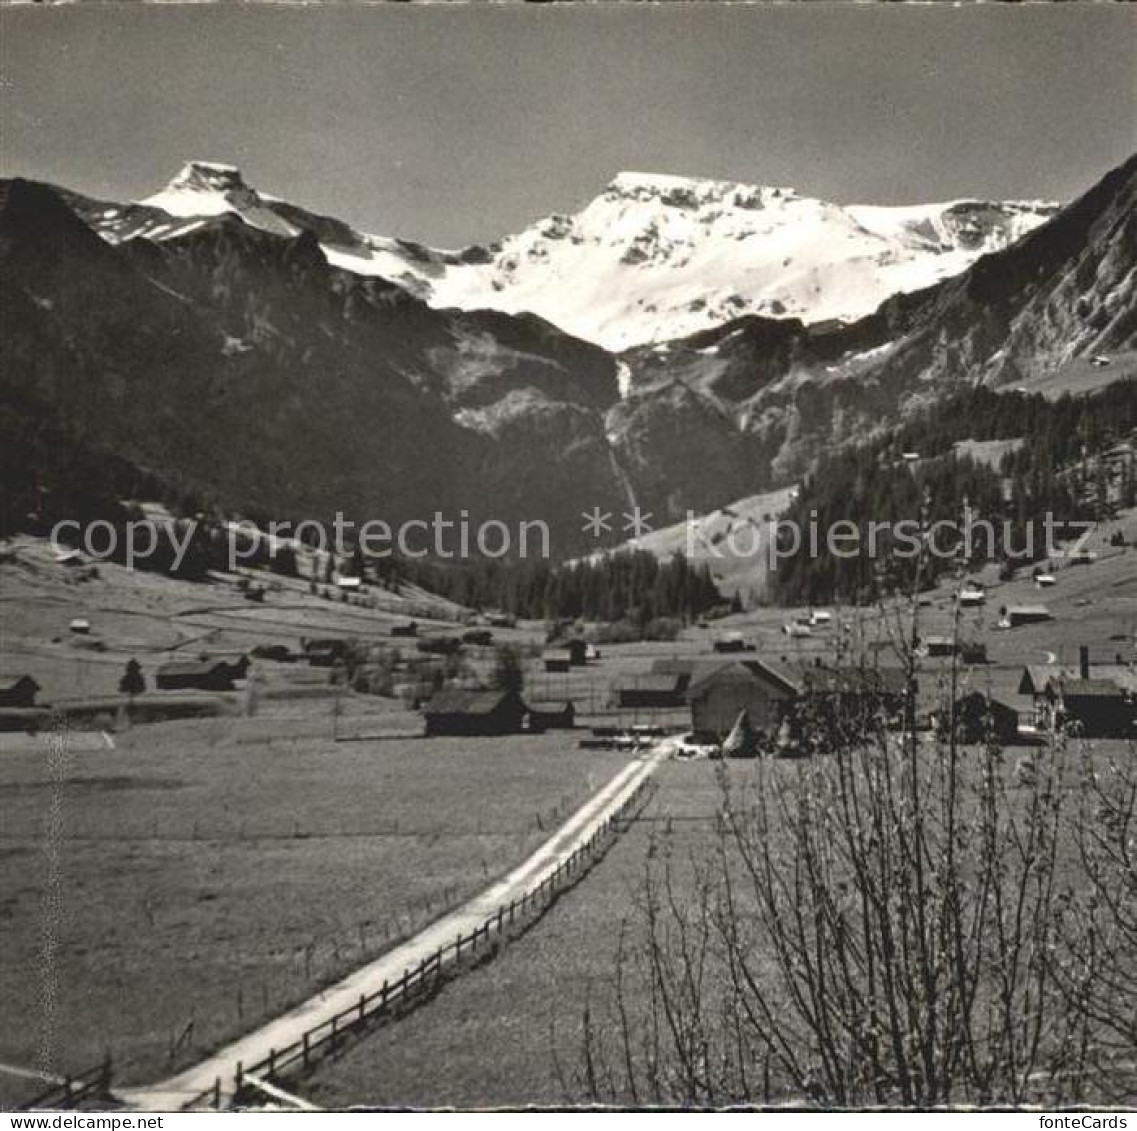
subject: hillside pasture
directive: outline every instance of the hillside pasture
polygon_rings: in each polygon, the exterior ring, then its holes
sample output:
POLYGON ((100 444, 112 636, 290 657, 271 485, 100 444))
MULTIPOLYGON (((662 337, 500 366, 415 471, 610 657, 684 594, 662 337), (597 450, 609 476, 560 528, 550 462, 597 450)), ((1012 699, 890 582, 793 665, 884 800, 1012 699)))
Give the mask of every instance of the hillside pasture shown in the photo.
POLYGON ((0 793, 6 816, 0 840, 0 913, 6 941, 0 991, 6 1007, 0 1033, 0 1062, 76 1071, 112 1051, 118 1080, 141 1082, 181 1066, 389 947, 521 860, 624 763, 620 756, 579 751, 569 736, 336 741, 291 717, 156 723, 99 742, 84 734, 59 748, 50 736, 4 736, 0 793))

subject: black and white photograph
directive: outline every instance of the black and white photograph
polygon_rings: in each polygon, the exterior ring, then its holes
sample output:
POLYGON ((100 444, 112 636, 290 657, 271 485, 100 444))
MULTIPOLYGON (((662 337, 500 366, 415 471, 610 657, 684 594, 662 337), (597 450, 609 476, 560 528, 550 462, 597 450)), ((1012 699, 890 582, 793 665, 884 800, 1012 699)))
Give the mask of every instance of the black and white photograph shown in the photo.
POLYGON ((1137 1111, 1137 11, 1122 3, 620 2, 288 0, 9 0, 0 4, 0 1120, 5 1128, 163 1129, 187 1118, 510 1113, 761 1112, 763 1118, 859 1121, 865 1112, 1121 1131, 1137 1111))

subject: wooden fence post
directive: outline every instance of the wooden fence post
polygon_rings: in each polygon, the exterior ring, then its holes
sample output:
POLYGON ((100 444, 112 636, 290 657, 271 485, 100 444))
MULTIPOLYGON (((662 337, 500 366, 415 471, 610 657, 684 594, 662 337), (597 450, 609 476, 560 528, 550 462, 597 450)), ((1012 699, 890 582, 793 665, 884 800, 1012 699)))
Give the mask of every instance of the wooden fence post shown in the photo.
POLYGON ((305 1031, 302 1038, 303 1050, 303 1064, 306 1069, 309 1066, 310 1058, 310 1031, 305 1031))
POLYGON ((359 1019, 361 1023, 365 1016, 365 1012, 366 998, 364 994, 360 995, 358 1010, 359 1008, 359 1019))
POLYGON ((388 1005, 389 989, 388 981, 385 978, 381 991, 381 1009, 385 1011, 388 1005))
POLYGON ((456 962, 461 956, 461 950, 463 938, 460 932, 456 938, 455 949, 455 956, 456 962))
POLYGON ((214 1110, 220 1110, 221 1102, 221 1079, 218 1075, 215 1079, 213 1091, 213 1106, 214 1110))
POLYGON ((243 1086, 243 1066, 241 1062, 237 1062, 234 1078, 235 1090, 235 1096, 239 1094, 243 1086))
POLYGON ((338 1032, 338 1015, 333 1015, 331 1023, 330 1046, 333 1053, 335 1052, 336 1048, 338 1032))
POLYGON ((499 907, 497 915, 497 930, 500 935, 503 927, 504 915, 504 907, 499 907))

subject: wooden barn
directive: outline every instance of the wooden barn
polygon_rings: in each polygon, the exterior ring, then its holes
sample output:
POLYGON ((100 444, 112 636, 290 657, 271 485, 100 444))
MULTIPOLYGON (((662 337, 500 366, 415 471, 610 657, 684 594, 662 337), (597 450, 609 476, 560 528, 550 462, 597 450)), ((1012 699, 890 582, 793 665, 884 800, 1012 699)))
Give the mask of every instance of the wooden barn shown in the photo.
POLYGON ((500 735, 522 732, 528 710, 519 693, 513 690, 479 690, 445 689, 433 695, 423 708, 427 735, 500 735))
POLYGON ((822 713, 851 722, 861 720, 865 722, 882 716, 896 723, 903 721, 908 694, 905 672, 897 668, 861 667, 829 667, 818 665, 803 670, 802 683, 805 702, 822 713))
POLYGON ((779 726, 800 690, 795 683, 785 675, 755 660, 723 665, 694 679, 687 690, 686 696, 691 708, 692 730, 701 734, 713 734, 722 737, 730 733, 744 711, 751 727, 758 731, 770 731, 779 726))
POLYGON ((172 662, 163 665, 158 669, 155 680, 156 687, 161 690, 182 690, 229 691, 233 690, 234 678, 233 670, 229 664, 223 661, 172 662))
POLYGON ((631 678, 631 682, 614 686, 612 690, 612 705, 620 709, 642 710, 683 708, 686 704, 685 692, 691 678, 682 673, 661 673, 653 672, 631 678))
POLYGON ((543 733, 553 730, 572 730, 575 726, 575 705, 570 701, 530 703, 528 707, 528 729, 535 733, 543 733))
POLYGON ((1079 663, 1074 666, 1046 665, 1025 665, 1017 690, 1019 694, 1032 696, 1035 725, 1044 728, 1066 725, 1078 734, 1088 737, 1131 737, 1137 729, 1137 669, 1124 663, 1091 663, 1089 648, 1083 645, 1079 649, 1079 663))
POLYGON ((20 676, 12 682, 0 686, 0 708, 31 708, 35 706, 35 699, 41 688, 37 681, 29 675, 25 674, 20 676))
POLYGON ((545 671, 552 673, 567 673, 571 666, 571 658, 567 649, 547 649, 542 655, 542 663, 545 671))
POLYGON ((1042 605, 1009 606, 1005 611, 1001 623, 1011 628, 1031 624, 1047 622, 1053 620, 1053 616, 1047 607, 1042 605))
POLYGON ((958 640, 951 636, 930 636, 922 638, 921 646, 925 654, 929 657, 948 657, 956 655, 960 649, 958 640))
MULTIPOLYGON (((1019 718, 1017 711, 1003 702, 978 691, 974 691, 960 697, 955 703, 954 724, 955 734, 958 741, 965 744, 980 744, 992 741, 1001 745, 1009 745, 1017 742, 1019 718)), ((936 728, 941 737, 948 738, 951 718, 942 712, 936 719, 936 728)))
POLYGON ((1048 687, 1048 695, 1052 700, 1054 721, 1058 726, 1068 728, 1071 733, 1084 738, 1129 738, 1137 736, 1137 696, 1125 689, 1113 680, 1104 678, 1074 678, 1053 680, 1048 687))

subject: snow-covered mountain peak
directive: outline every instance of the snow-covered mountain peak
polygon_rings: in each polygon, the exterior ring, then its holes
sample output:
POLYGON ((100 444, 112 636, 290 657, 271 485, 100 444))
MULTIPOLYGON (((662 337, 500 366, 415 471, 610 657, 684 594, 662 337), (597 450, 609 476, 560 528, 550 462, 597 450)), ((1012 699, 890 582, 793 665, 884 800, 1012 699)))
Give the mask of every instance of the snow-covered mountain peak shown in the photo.
POLYGON ((579 212, 550 214, 514 235, 460 252, 436 250, 390 236, 371 235, 252 188, 235 166, 209 161, 192 161, 161 191, 141 202, 142 209, 110 209, 95 219, 96 227, 112 242, 141 236, 162 240, 179 238, 219 215, 234 215, 252 226, 287 237, 311 230, 330 263, 362 275, 378 275, 399 283, 434 306, 534 313, 573 334, 614 350, 681 337, 748 314, 813 322, 859 319, 896 293, 921 289, 966 269, 975 259, 1015 241, 1054 213, 1056 204, 967 200, 906 206, 842 205, 815 199, 790 188, 636 171, 620 172, 579 212))
MULTIPOLYGON (((140 202, 144 206, 158 209, 172 217, 191 220, 234 214, 252 226, 284 236, 295 236, 299 229, 272 210, 273 198, 261 195, 246 182, 240 169, 233 165, 210 161, 193 160, 186 163, 164 189, 140 202)), ((185 234, 197 225, 169 228, 150 228, 139 233, 156 239, 185 234)))
POLYGON ((723 204, 742 209, 762 207, 770 201, 795 199, 799 196, 793 188, 762 186, 734 181, 632 171, 619 172, 606 187, 600 199, 642 202, 656 201, 664 206, 687 209, 723 204))
POLYGON ((246 183, 240 170, 235 166, 207 161, 195 160, 186 163, 174 178, 159 192, 141 202, 177 216, 216 215, 259 202, 258 194, 246 183))

